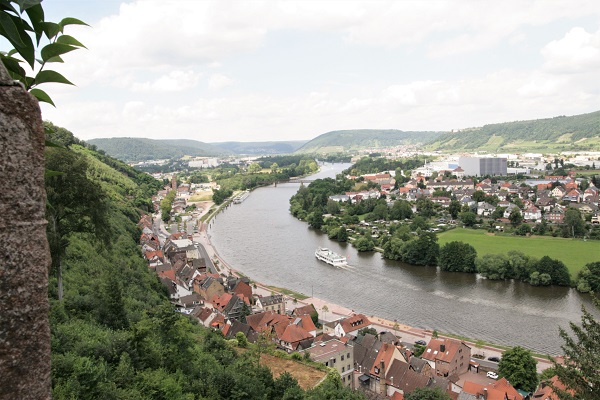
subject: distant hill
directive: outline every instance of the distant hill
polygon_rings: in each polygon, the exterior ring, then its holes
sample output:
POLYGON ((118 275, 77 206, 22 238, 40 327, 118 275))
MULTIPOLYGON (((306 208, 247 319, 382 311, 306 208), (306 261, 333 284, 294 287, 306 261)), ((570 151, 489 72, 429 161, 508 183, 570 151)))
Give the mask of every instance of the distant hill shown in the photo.
POLYGON ((124 161, 131 162, 159 159, 167 159, 176 157, 191 156, 211 156, 226 155, 232 152, 200 141, 181 139, 157 140, 142 138, 102 138, 89 140, 87 142, 104 151, 111 156, 124 161))
POLYGON ((493 152, 557 152, 565 150, 600 150, 600 111, 572 116, 560 116, 552 118, 491 124, 482 127, 465 129, 451 133, 446 133, 431 141, 426 147, 432 150, 481 150, 493 152))
POLYGON ((294 152, 308 142, 304 140, 302 141, 278 141, 256 142, 228 142, 210 143, 220 148, 228 150, 236 154, 260 155, 289 154, 294 152))
POLYGON ((379 130, 369 129, 363 129, 359 130, 348 130, 332 131, 321 135, 313 139, 300 148, 297 152, 308 153, 328 153, 362 149, 373 147, 378 148, 396 146, 404 144, 413 144, 430 142, 434 140, 442 134, 442 132, 424 131, 379 130))

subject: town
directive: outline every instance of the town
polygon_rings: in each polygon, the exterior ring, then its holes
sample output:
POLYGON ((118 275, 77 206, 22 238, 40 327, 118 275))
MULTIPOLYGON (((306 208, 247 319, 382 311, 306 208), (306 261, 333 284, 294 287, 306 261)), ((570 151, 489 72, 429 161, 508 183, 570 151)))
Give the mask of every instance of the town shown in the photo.
MULTIPOLYGON (((155 197, 155 210, 160 212, 160 202, 171 192, 177 193, 171 204, 172 215, 178 215, 180 223, 169 226, 172 233, 166 231, 160 214, 146 215, 140 220, 142 253, 150 269, 156 272, 180 312, 208 328, 220 331, 225 338, 254 343, 266 340, 279 350, 321 363, 336 370, 344 384, 354 389, 398 399, 420 387, 438 388, 458 399, 491 399, 520 400, 550 393, 552 387, 545 384, 538 388, 516 389, 504 378, 498 379, 498 364, 503 354, 499 349, 419 330, 335 306, 295 298, 252 281, 227 265, 211 247, 206 234, 206 225, 199 218, 207 209, 190 208, 185 199, 195 190, 205 190, 212 185, 177 184, 176 178, 172 177, 170 186, 155 197)), ((430 201, 436 212, 428 216, 437 223, 428 227, 431 232, 445 231, 458 224, 483 227, 493 231, 517 230, 518 226, 527 226, 523 235, 539 232, 539 225, 562 226, 567 210, 577 210, 582 227, 586 220, 589 225, 582 233, 595 240, 599 223, 598 190, 593 182, 577 177, 575 170, 563 175, 548 175, 504 180, 493 176, 508 176, 506 158, 494 159, 498 169, 484 172, 490 177, 477 180, 482 171, 465 170, 491 162, 489 158, 460 159, 461 165, 449 169, 448 163, 429 163, 414 169, 408 177, 399 176, 392 170, 346 177, 351 180, 365 183, 368 188, 327 197, 328 202, 355 204, 365 201, 384 199, 390 211, 397 200, 409 201, 412 214, 419 215, 418 202, 430 201), (404 184, 397 186, 395 178, 403 178, 404 184)), ((361 234, 377 238, 389 234, 390 222, 365 218, 352 228, 342 227, 352 234, 359 225, 361 234)), ((535 372, 541 372, 552 364, 539 358, 535 372)), ((241 203, 249 194, 242 191, 231 202, 241 203)))

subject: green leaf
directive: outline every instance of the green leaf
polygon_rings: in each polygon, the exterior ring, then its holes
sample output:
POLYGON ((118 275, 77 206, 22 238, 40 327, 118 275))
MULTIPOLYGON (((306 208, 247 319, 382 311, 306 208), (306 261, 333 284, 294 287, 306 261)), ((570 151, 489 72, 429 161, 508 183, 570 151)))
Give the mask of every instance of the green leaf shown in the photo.
POLYGON ((73 37, 69 35, 62 35, 57 38, 56 44, 57 43, 66 44, 74 46, 86 48, 83 44, 73 37))
POLYGON ((42 60, 45 62, 52 58, 69 52, 77 49, 78 48, 67 44, 57 43, 52 43, 43 47, 41 51, 42 60))
POLYGON ((20 60, 7 56, 0 56, 0 60, 4 65, 8 71, 19 75, 23 77, 26 75, 25 71, 20 65, 20 60))
POLYGON ((0 26, 2 29, 0 33, 4 36, 16 47, 25 47, 26 45, 22 40, 18 30, 17 25, 13 19, 10 15, 4 12, 0 12, 0 26))
MULTIPOLYGON (((44 29, 43 23, 45 18, 43 9, 40 3, 42 0, 31 0, 27 2, 30 3, 25 10, 28 16, 36 35, 36 41, 37 45, 39 45, 44 29)), ((20 7, 23 9, 23 6, 20 7)))
POLYGON ((56 107, 54 103, 48 94, 42 90, 35 88, 30 90, 30 93, 35 97, 41 102, 45 102, 52 105, 52 106, 56 107))
POLYGON ((57 176, 64 175, 64 172, 55 171, 46 169, 44 173, 44 177, 47 178, 57 176))
POLYGON ((53 38, 59 33, 61 28, 58 24, 51 22, 44 22, 41 24, 44 32, 48 38, 53 38))
POLYGON ((51 59, 46 60, 46 63, 64 63, 64 61, 60 56, 57 56, 53 57, 49 58, 51 59))
POLYGON ((43 83, 52 82, 75 85, 64 77, 64 76, 57 72, 50 70, 43 70, 38 73, 35 78, 35 85, 43 83))
POLYGON ((88 24, 80 20, 75 18, 68 17, 63 19, 62 19, 60 23, 59 24, 61 33, 66 25, 80 25, 89 26, 88 24))
POLYGON ((43 0, 17 0, 15 1, 19 4, 21 11, 21 12, 26 11, 31 8, 36 6, 40 6, 40 5, 43 0))

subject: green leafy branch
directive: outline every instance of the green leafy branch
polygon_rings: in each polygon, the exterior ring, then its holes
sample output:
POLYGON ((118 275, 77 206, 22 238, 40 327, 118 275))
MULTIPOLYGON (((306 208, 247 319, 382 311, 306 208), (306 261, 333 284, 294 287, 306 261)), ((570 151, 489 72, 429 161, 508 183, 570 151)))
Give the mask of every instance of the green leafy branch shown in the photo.
POLYGON ((0 59, 8 71, 12 78, 22 83, 26 89, 40 101, 55 105, 49 95, 37 86, 43 83, 53 82, 74 85, 60 73, 45 68, 47 64, 64 62, 61 56, 67 53, 85 46, 72 36, 64 34, 64 28, 68 25, 89 25, 75 18, 64 18, 58 23, 45 21, 44 11, 41 5, 42 0, 0 0, 0 35, 7 39, 14 48, 7 52, 0 51, 0 59), (21 63, 26 63, 34 72, 34 76, 28 76, 21 63), (49 43, 41 48, 39 52, 40 58, 36 58, 36 53, 44 37, 49 43))

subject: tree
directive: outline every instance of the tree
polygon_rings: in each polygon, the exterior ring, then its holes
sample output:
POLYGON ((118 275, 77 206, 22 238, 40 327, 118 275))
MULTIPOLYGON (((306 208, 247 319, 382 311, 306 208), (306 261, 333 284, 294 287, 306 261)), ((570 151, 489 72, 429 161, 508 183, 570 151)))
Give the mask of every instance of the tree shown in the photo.
POLYGON ((518 207, 515 207, 510 213, 508 219, 509 219, 512 226, 515 227, 522 223, 523 219, 522 213, 518 207))
POLYGON ((338 231, 336 237, 337 241, 342 242, 347 242, 348 240, 348 234, 345 227, 343 226, 341 226, 338 231))
POLYGON ((533 269, 541 274, 547 274, 550 276, 551 280, 550 284, 565 286, 569 286, 571 282, 569 273, 568 269, 564 263, 559 260, 553 259, 547 256, 543 256, 534 266, 533 269))
POLYGON ((76 18, 64 18, 58 23, 45 21, 44 11, 41 4, 42 0, 9 0, 0 2, 0 35, 7 39, 14 49, 7 52, 0 52, 0 59, 13 79, 20 81, 28 91, 40 101, 55 105, 47 93, 37 87, 43 83, 54 83, 73 84, 58 72, 45 69, 48 63, 63 62, 61 55, 85 47, 85 46, 72 36, 64 34, 64 28, 69 25, 88 25, 76 18), (34 72, 36 76, 28 76, 25 70, 20 64, 25 63, 34 72), (42 37, 50 42, 39 50, 42 37), (31 38, 35 35, 35 43, 31 38), (14 56, 19 55, 22 59, 14 56), (14 6, 18 5, 19 10, 14 6))
POLYGON ((498 369, 500 376, 505 377, 511 384, 517 388, 523 389, 530 392, 534 391, 538 383, 538 378, 536 366, 537 362, 533 357, 530 351, 518 346, 504 352, 498 366, 498 369))
POLYGON ((461 206, 460 202, 456 200, 452 200, 448 208, 448 212, 449 212, 452 218, 452 219, 456 219, 458 216, 461 210, 461 206))
POLYGON ((369 235, 369 237, 365 236, 363 236, 353 242, 354 247, 360 252, 373 251, 373 250, 375 246, 373 241, 369 235))
POLYGON ((584 293, 592 291, 597 293, 600 292, 600 262, 593 262, 587 264, 579 271, 577 281, 577 290, 584 293))
POLYGON ((477 218, 476 214, 470 211, 466 212, 463 212, 459 214, 460 219, 465 226, 470 227, 474 226, 476 224, 477 218))
POLYGON ((579 210, 573 208, 569 208, 565 213, 564 218, 564 229, 563 236, 566 237, 572 236, 574 238, 583 236, 585 233, 585 225, 579 210))
POLYGON ((411 206, 409 202, 405 200, 397 200, 393 205, 389 213, 389 218, 393 220, 401 220, 406 219, 412 217, 413 213, 411 206))
POLYGON ((262 168, 261 168, 260 164, 256 163, 253 163, 248 166, 248 171, 250 174, 254 174, 260 172, 262 168))
POLYGON ((321 226, 322 228, 324 222, 322 213, 320 210, 316 210, 309 214, 307 220, 310 226, 316 229, 321 229, 321 226))
POLYGON ((405 394, 405 400, 451 400, 450 395, 439 388, 420 387, 415 389, 414 391, 408 394, 405 394))
POLYGON ((94 237, 106 241, 108 237, 108 228, 106 195, 99 185, 88 178, 87 174, 88 166, 85 156, 78 154, 71 150, 60 148, 46 148, 46 168, 61 173, 46 178, 47 205, 47 233, 52 259, 52 265, 51 269, 58 279, 58 299, 62 300, 64 294, 62 272, 62 263, 69 241, 69 236, 74 233, 90 233, 94 237))
POLYGON ((474 247, 466 243, 458 241, 454 241, 445 244, 440 250, 438 263, 442 270, 453 272, 476 272, 475 260, 477 256, 477 253, 474 247))
MULTIPOLYGON (((600 324, 588 310, 582 304, 581 326, 570 321, 570 328, 573 333, 572 337, 561 327, 559 335, 565 342, 561 347, 564 353, 564 364, 560 364, 553 359, 554 368, 560 382, 566 386, 567 391, 555 390, 559 396, 560 400, 570 400, 574 399, 593 400, 600 398, 600 363, 600 324), (573 396, 566 391, 575 392, 573 396)), ((596 309, 600 312, 600 302, 597 297, 593 297, 593 302, 596 309)))
POLYGON ((486 254, 476 260, 477 271, 483 276, 492 280, 497 280, 510 279, 514 277, 513 269, 507 257, 503 254, 486 254))

